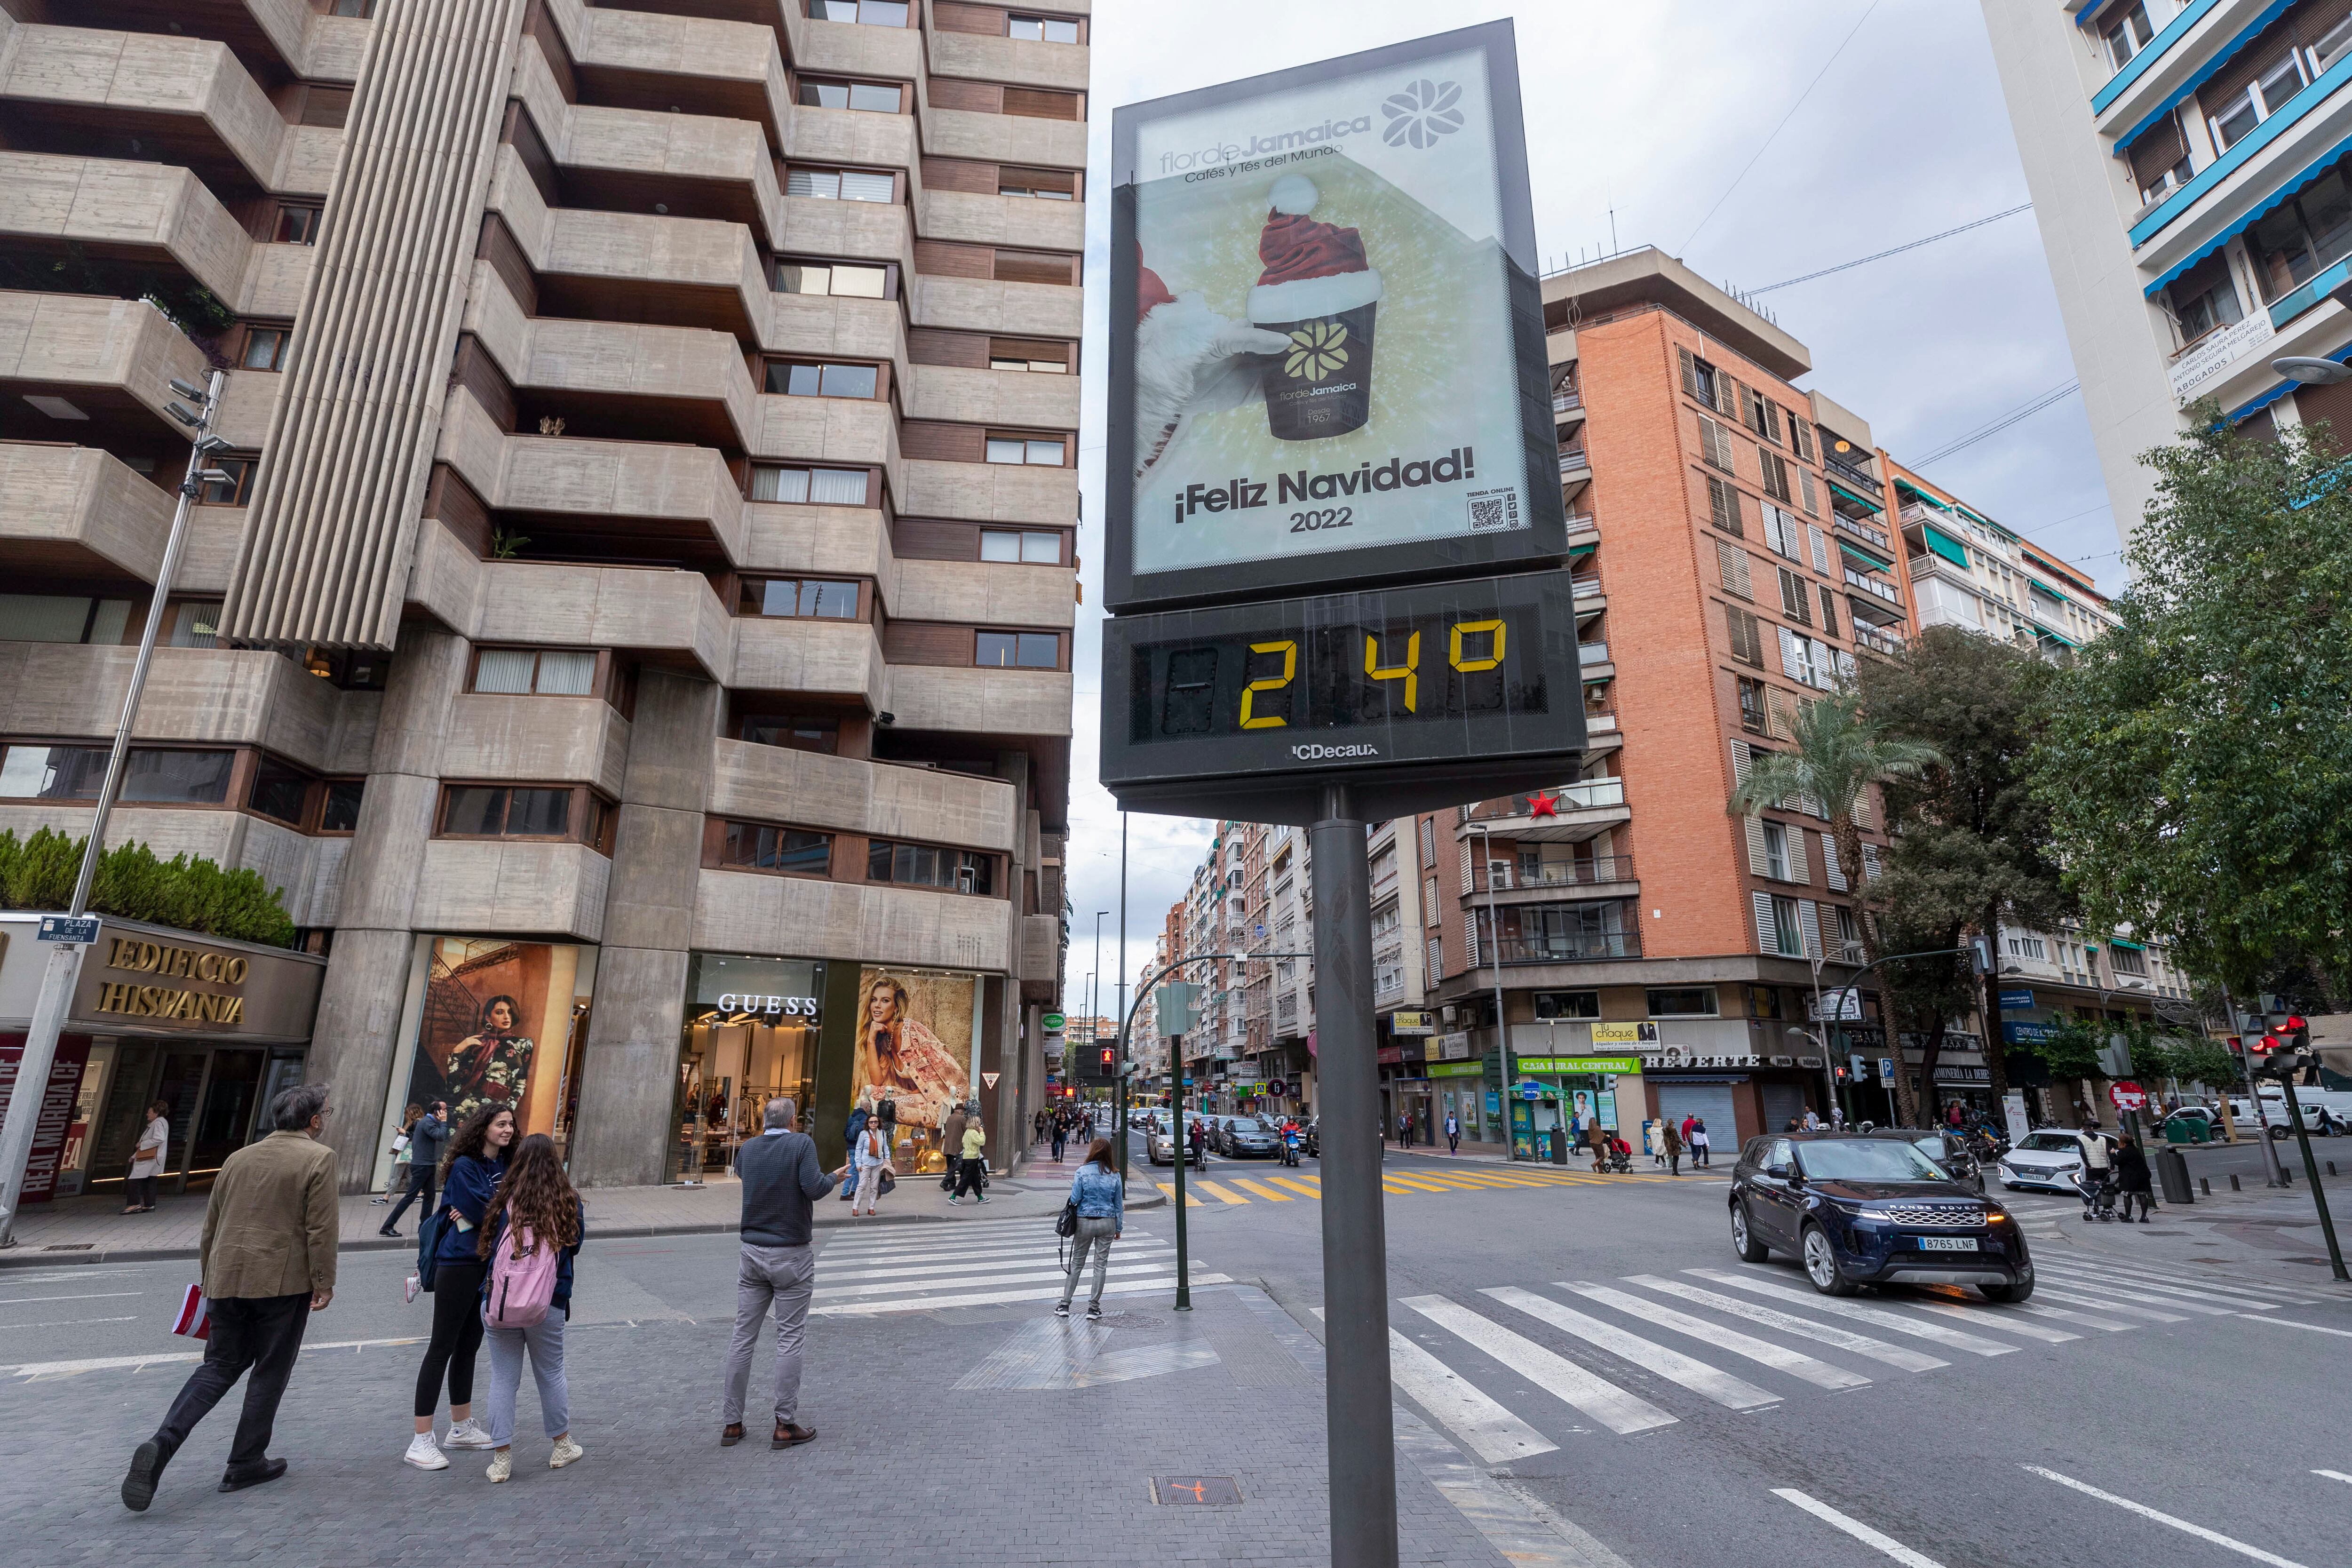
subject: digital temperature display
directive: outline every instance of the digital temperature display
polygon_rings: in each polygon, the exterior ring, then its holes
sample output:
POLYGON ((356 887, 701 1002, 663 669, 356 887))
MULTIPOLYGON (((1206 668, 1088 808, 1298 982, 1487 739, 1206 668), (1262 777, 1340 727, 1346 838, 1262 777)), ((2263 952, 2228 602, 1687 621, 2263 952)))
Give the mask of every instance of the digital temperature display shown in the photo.
POLYGON ((1517 758, 1545 759, 1538 772, 1546 778, 1584 744, 1573 601, 1565 573, 1530 573, 1502 578, 1119 617, 1106 625, 1103 779, 1114 792, 1150 795, 1211 778, 1264 788, 1314 770, 1379 771, 1450 763, 1463 776, 1492 776, 1517 758))

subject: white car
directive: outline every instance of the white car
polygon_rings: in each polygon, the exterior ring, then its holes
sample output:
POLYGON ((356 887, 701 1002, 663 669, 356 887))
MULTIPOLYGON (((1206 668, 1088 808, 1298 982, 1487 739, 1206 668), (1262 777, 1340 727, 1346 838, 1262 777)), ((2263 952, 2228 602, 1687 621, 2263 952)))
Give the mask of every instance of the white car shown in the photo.
POLYGON ((2032 1187, 2076 1194, 2080 1190, 2075 1184, 2083 1161, 2083 1145, 2075 1134, 2059 1129, 2032 1132, 2002 1157, 1998 1169, 1999 1179, 2009 1190, 2032 1187))

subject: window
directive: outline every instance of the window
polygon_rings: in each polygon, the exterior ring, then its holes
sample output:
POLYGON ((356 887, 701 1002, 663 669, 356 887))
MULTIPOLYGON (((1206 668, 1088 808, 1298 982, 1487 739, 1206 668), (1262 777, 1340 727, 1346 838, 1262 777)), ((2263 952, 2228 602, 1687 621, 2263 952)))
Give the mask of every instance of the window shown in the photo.
POLYGON ((1761 826, 1765 852, 1766 875, 1773 880, 1791 881, 1788 837, 1788 830, 1785 826, 1775 822, 1764 821, 1761 826))
POLYGON ((1746 988, 1750 1016, 1758 1018, 1779 1019, 1784 1016, 1780 993, 1774 986, 1750 985, 1746 988))
MULTIPOLYGON (((124 803, 167 805, 226 805, 236 753, 229 750, 175 750, 133 747, 128 753, 118 799, 124 803)), ((0 760, 0 797, 49 800, 95 800, 101 784, 111 750, 108 747, 13 744, 0 760)))
POLYGON ((1717 988, 1710 986, 1674 988, 1650 988, 1646 994, 1646 1006, 1650 1017, 1713 1017, 1719 1015, 1717 988))
POLYGON ((197 499, 200 504, 229 506, 247 505, 258 463, 257 458, 218 458, 211 460, 208 466, 228 476, 227 480, 205 480, 197 499))
POLYGON ((1742 728, 1751 733, 1767 734, 1769 728, 1765 688, 1762 682, 1748 678, 1736 678, 1742 728))
POLYGON ((1070 369, 1067 346, 1056 342, 992 338, 989 342, 989 365, 992 370, 1050 374, 1068 374, 1070 369))
POLYGON ((1703 461, 1728 474, 1737 474, 1728 431, 1713 420, 1703 416, 1698 420, 1703 461))
POLYGON ((903 28, 908 26, 909 14, 908 0, 810 0, 809 14, 813 19, 903 28))
POLYGON ((2009 952, 2013 956, 2041 961, 2045 959, 2045 949, 2043 941, 2040 936, 2011 934, 2006 939, 2009 952))
POLYGON ((441 836, 451 837, 508 837, 561 839, 568 837, 573 790, 569 788, 455 784, 445 787, 441 836))
POLYGON ((2168 290, 2173 314, 2184 345, 2218 328, 2242 321, 2243 313, 2226 253, 2221 250, 2184 274, 2168 290))
POLYGON ((873 399, 878 393, 878 368, 872 365, 831 363, 801 363, 771 361, 766 370, 766 392, 798 396, 819 396, 873 399))
POLYGON ((1683 386, 1685 393, 1712 408, 1719 405, 1717 371, 1710 363, 1691 354, 1685 350, 1678 350, 1681 363, 1683 386))
POLYGON ((1801 562, 1804 558, 1801 525, 1794 517, 1777 507, 1767 504, 1760 508, 1765 541, 1774 552, 1790 560, 1801 562))
POLYGON ((755 716, 742 720, 739 738, 748 742, 831 755, 838 752, 838 721, 828 717, 755 716))
POLYGON ((2104 35, 2110 60, 2114 68, 2119 70, 2150 42, 2154 35, 2144 4, 2135 3, 2126 9, 2104 35))
POLYGON ((1568 991, 1564 992, 1536 992, 1533 996, 1535 1016, 1541 1021, 1559 1019, 1598 1019, 1601 1015, 1598 991, 1568 991))
POLYGON ((1711 524, 1736 537, 1744 537, 1739 492, 1725 481, 1710 475, 1706 477, 1709 498, 1711 524))
POLYGON ((2314 76, 2323 74, 2344 58, 2347 50, 2352 50, 2352 16, 2347 16, 2325 33, 2312 47, 2314 76))
POLYGON ((597 656, 593 651, 484 647, 478 650, 472 691, 481 694, 520 694, 586 696, 594 695, 597 656))
POLYGON ((308 802, 311 782, 309 777, 292 767, 265 757, 257 770, 247 799, 247 808, 257 814, 294 826, 300 826, 308 802))
POLYGON ((2257 79, 2232 100, 2218 108, 2209 118, 2217 149, 2226 151, 2276 112, 2305 85, 2300 56, 2292 48, 2261 71, 2257 79))
POLYGON ((369 18, 373 16, 375 0, 333 0, 330 15, 341 17, 369 18))
POLYGON ((1822 615, 1822 627, 1828 635, 1836 636, 1839 632, 1839 625, 1832 590, 1826 585, 1820 585, 1818 591, 1822 615))
POLYGON ((1727 605, 1725 608, 1731 654, 1734 658, 1758 668, 1763 668, 1764 661, 1759 620, 1752 613, 1727 605))
POLYGON ((795 168, 787 171, 785 195, 792 196, 889 204, 896 200, 896 181, 893 174, 859 171, 795 168))
POLYGON ((272 239, 278 243, 316 246, 322 212, 320 206, 280 204, 272 239))
POLYGON ((1844 962, 1858 962, 1864 951, 1860 927, 1854 911, 1850 906, 1835 905, 1834 909, 1841 957, 1844 962))
POLYGON ((1073 172, 1000 166, 998 176, 998 195, 1007 196, 1066 201, 1075 200, 1076 194, 1076 174, 1073 172))
POLYGON ((983 529, 981 532, 981 559, 984 562, 996 562, 1052 564, 1062 564, 1062 534, 1057 531, 992 530, 983 529))
POLYGON ((1812 624, 1806 581, 1786 568, 1778 568, 1778 574, 1783 611, 1791 619, 1807 626, 1812 624))
POLYGON ((978 631, 976 635, 975 665, 992 667, 1015 667, 1051 669, 1059 668, 1060 637, 1057 633, 978 631))
POLYGON ((816 831, 730 821, 725 823, 719 863, 730 868, 820 877, 830 875, 833 836, 816 831))
POLYGON ((864 469, 838 469, 756 466, 752 468, 750 500, 756 501, 861 506, 867 505, 868 471, 864 469))
POLYGON ((791 294, 881 299, 889 298, 889 269, 877 266, 779 260, 776 267, 776 291, 791 294))
POLYGON ((964 893, 987 894, 992 892, 995 857, 986 853, 877 840, 869 844, 867 869, 868 881, 940 888, 964 893))
POLYGON ((1797 901, 1791 898, 1773 897, 1769 899, 1771 951, 1782 955, 1801 957, 1805 956, 1798 914, 1797 901))
POLYGON ((2111 967, 2119 974, 2144 976, 2147 972, 2144 955, 2141 952, 2117 942, 2111 942, 2107 950, 2111 967))
POLYGON ((342 834, 355 831, 364 792, 364 779, 329 780, 323 787, 321 809, 318 831, 322 834, 342 834))
POLYGON ((992 464, 1063 467, 1065 462, 1066 442, 1061 437, 1045 437, 990 435, 986 441, 986 461, 992 464))
POLYGON ((1786 503, 1792 501, 1788 466, 1785 459, 1776 453, 1759 450, 1763 487, 1768 495, 1780 501, 1786 503))
POLYGON ((1008 16, 1008 35, 1017 39, 1073 44, 1079 42, 1078 24, 1076 20, 1014 14, 1008 16))
POLYGON ((275 372, 284 368, 284 353, 290 338, 290 329, 247 327, 245 346, 239 367, 249 370, 275 372))
POLYGON ((1755 434, 1777 445, 1780 440, 1780 411, 1776 405, 1759 395, 1753 389, 1742 387, 1742 395, 1745 405, 1744 422, 1755 434))
POLYGON ((856 581, 805 579, 751 579, 743 584, 740 613, 751 616, 780 617, 858 619, 861 586, 856 581))
POLYGON ((905 89, 898 84, 834 81, 803 79, 799 87, 798 102, 803 106, 896 114, 900 111, 905 89))

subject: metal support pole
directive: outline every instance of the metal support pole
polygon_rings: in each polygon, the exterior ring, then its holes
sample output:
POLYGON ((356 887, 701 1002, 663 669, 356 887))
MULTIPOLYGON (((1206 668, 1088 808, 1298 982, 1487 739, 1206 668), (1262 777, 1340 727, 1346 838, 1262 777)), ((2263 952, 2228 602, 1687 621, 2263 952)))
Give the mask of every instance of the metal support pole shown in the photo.
POLYGON ((1118 923, 1117 957, 1118 972, 1115 1007, 1123 1022, 1118 1036, 1118 1050, 1115 1064, 1116 1095, 1115 1134, 1122 1191, 1128 1176, 1129 1125, 1130 1063, 1127 1049, 1125 964, 1128 826, 1127 813, 1121 812, 1121 836, 1118 923))
MULTIPOLYGON (((77 918, 86 914, 110 814, 127 762, 127 752, 185 540, 188 520, 210 455, 205 445, 223 392, 225 374, 216 369, 209 376, 163 556, 158 573, 68 914, 77 918)), ((16 1246, 13 1228, 21 1205, 30 1152, 83 955, 81 943, 52 943, 21 1056, 5 1123, 0 1125, 0 1249, 16 1246)))
POLYGON ((1397 1568, 1399 1552, 1374 1016, 1366 842, 1349 786, 1325 789, 1322 819, 1310 827, 1321 1097, 1331 1125, 1322 1140, 1322 1220, 1330 1556, 1347 1568, 1397 1568))
POLYGON ((1516 1161, 1518 1156, 1509 1121, 1512 1091, 1512 1063, 1500 971, 1500 930, 1494 889, 1490 828, 1485 824, 1473 825, 1482 836, 1489 921, 1489 958, 1494 973, 1494 992, 1504 1120, 1503 1129, 1507 1163, 1516 1161))
POLYGON ((2332 1217, 2320 1176, 2317 1162, 2310 1146, 2307 1131, 2303 1121, 2292 1076, 2282 1080, 2286 1107, 2301 1152, 2302 1160, 2312 1191, 2329 1256, 2333 1275, 2339 1281, 2351 1280, 2332 1221, 2332 1217))
MULTIPOLYGON (((1174 1171, 1173 1195, 1177 1259, 1177 1289, 1174 1310, 1188 1311, 1192 1310, 1190 1293, 1185 1168, 1190 1156, 1188 1113, 1183 1107, 1183 1075, 1181 1068, 1176 1074, 1178 1087, 1171 1147, 1171 1163, 1174 1171)), ((1171 1059, 1181 1063, 1182 1037, 1170 1037, 1171 1059)))

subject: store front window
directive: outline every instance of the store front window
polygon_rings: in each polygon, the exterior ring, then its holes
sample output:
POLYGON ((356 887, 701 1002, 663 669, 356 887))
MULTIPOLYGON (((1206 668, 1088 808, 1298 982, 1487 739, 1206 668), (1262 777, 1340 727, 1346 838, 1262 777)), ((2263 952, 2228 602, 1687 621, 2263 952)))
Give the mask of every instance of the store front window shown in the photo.
POLYGON ((671 1162, 677 1179, 690 1181, 727 1172, 742 1140, 761 1134, 769 1100, 781 1094, 793 1097, 799 1109, 798 1131, 811 1130, 826 964, 823 961, 697 952, 690 959, 686 1010, 677 1074, 671 1162))

